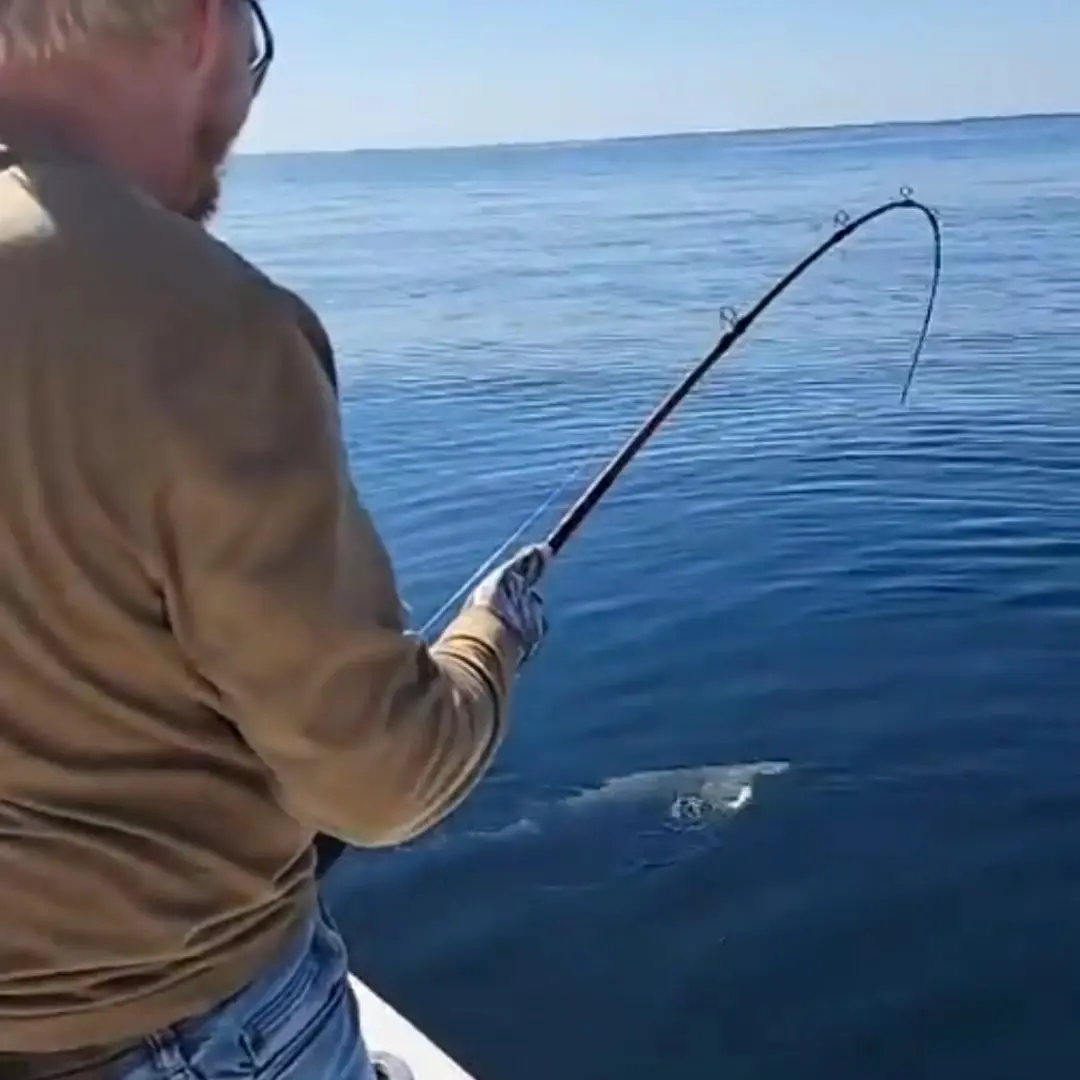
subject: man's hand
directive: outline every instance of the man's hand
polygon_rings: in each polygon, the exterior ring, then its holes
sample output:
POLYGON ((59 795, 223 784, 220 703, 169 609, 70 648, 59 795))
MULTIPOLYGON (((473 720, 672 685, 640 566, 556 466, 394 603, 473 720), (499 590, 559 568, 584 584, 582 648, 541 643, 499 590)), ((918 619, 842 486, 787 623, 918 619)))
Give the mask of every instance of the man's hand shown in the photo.
POLYGON ((550 558, 550 552, 545 545, 531 545, 522 549, 514 556, 485 577, 466 601, 466 607, 474 606, 485 607, 494 613, 517 637, 524 651, 524 661, 533 654, 546 634, 548 627, 542 598, 536 588, 550 558))

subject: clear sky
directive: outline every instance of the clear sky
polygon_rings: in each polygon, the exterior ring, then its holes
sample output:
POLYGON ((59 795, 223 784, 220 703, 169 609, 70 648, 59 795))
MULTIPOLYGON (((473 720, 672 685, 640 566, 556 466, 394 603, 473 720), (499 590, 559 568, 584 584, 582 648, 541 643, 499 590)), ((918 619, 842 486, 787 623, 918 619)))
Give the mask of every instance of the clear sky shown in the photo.
POLYGON ((278 58, 240 148, 247 151, 438 145, 582 138, 678 131, 809 125, 1049 111, 1080 111, 1080 0, 263 0, 278 42, 278 58))

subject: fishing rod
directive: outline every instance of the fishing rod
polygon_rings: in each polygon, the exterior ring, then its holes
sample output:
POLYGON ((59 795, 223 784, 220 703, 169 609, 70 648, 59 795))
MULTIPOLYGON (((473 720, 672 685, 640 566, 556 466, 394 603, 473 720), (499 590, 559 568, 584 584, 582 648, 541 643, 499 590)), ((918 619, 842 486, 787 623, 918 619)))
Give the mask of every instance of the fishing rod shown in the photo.
POLYGON ((773 303, 827 253, 874 220, 896 211, 914 211, 920 213, 930 225, 933 237, 933 273, 922 325, 913 352, 901 396, 901 404, 906 402, 930 327, 940 280, 942 260, 942 241, 940 224, 936 212, 915 198, 912 189, 904 187, 899 198, 880 205, 852 220, 842 211, 836 215, 834 233, 781 278, 745 315, 739 316, 729 309, 723 313, 727 328, 715 345, 662 401, 603 468, 547 536, 545 544, 551 556, 556 556, 580 528, 627 467, 663 423, 718 361, 725 357, 773 303))
MULTIPOLYGON (((733 348, 773 303, 832 249, 878 218, 899 211, 917 212, 930 224, 933 241, 933 272, 921 328, 915 345, 901 396, 901 404, 906 402, 927 338, 939 288, 942 265, 942 235, 937 213, 915 197, 911 187, 902 187, 897 198, 881 204, 854 219, 841 210, 834 218, 835 231, 773 285, 745 315, 740 316, 730 307, 721 313, 727 329, 714 346, 636 429, 623 446, 601 469, 548 535, 543 543, 551 557, 558 555, 656 431, 700 381, 733 348)), ((431 616, 421 630, 421 636, 429 638, 440 623, 584 473, 585 461, 568 474, 548 497, 431 616)))

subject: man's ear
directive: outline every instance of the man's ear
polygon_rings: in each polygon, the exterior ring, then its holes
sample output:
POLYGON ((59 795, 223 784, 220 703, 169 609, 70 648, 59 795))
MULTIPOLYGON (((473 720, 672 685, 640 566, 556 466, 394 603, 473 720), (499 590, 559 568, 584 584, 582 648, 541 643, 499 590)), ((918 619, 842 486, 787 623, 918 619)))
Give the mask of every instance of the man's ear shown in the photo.
POLYGON ((190 0, 185 6, 186 13, 182 27, 184 53, 189 69, 195 72, 205 71, 211 68, 217 55, 223 46, 225 38, 225 19, 229 16, 226 8, 230 0, 190 0))

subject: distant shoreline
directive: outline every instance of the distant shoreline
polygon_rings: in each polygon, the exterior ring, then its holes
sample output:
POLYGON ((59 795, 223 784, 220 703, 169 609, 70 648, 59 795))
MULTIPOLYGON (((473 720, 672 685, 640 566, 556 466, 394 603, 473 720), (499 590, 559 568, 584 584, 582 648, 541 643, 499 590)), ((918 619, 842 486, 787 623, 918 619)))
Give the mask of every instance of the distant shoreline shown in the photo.
POLYGON ((504 150, 538 150, 623 144, 648 141, 727 137, 732 138, 867 131, 879 129, 927 128, 1041 120, 1080 120, 1080 111, 961 116, 921 120, 887 120, 868 122, 730 129, 710 129, 544 140, 528 140, 415 146, 411 147, 371 146, 332 149, 247 151, 235 154, 240 158, 289 157, 320 155, 390 155, 453 153, 504 150))

